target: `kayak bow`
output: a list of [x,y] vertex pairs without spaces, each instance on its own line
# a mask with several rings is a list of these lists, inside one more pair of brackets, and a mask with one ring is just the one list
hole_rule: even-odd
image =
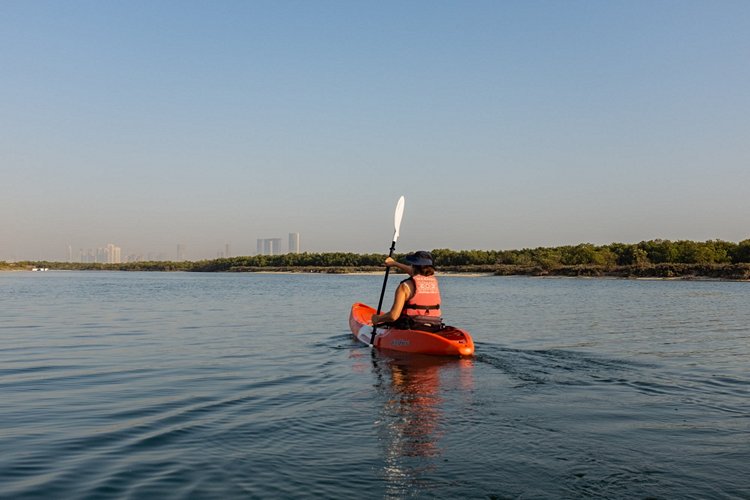
[[418,330],[408,330],[391,327],[377,327],[373,338],[373,332],[371,317],[375,313],[375,309],[362,303],[356,303],[352,305],[349,320],[350,328],[354,336],[365,344],[370,345],[372,338],[374,347],[404,352],[450,356],[471,356],[474,352],[474,344],[471,335],[464,330],[451,326],[447,326],[438,332],[430,332]]

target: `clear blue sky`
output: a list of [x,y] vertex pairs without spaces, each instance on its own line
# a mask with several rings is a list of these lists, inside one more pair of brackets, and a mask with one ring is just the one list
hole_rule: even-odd
[[187,245],[187,258],[213,257],[229,242],[234,254],[254,254],[257,238],[300,233],[303,251],[388,252],[395,202],[402,193],[407,199],[398,251],[423,248],[504,249],[582,243],[636,242],[653,238],[738,241],[750,237],[750,1],[282,1],[65,1],[5,0],[0,3],[0,259],[67,259],[67,248],[95,248],[113,242],[126,253],[161,252],[172,258],[178,243]]

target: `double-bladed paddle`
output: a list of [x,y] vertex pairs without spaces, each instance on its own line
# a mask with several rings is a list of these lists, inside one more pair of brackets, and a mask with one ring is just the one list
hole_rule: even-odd
[[[401,196],[397,203],[394,216],[394,234],[392,243],[390,248],[389,257],[393,256],[395,249],[396,242],[399,236],[399,232],[404,209],[404,205],[405,201],[404,196]],[[377,309],[377,314],[380,314],[389,275],[390,267],[386,266],[385,274]],[[376,332],[376,325],[373,324],[373,327],[369,346],[373,348]]]

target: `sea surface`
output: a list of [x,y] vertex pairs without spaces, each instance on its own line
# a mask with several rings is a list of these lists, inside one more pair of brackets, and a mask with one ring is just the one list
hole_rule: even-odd
[[[375,351],[353,340],[346,324],[351,302],[377,303],[383,276],[374,275],[53,272],[0,272],[0,498],[209,498],[466,498],[489,499],[579,498],[750,499],[750,283],[446,276],[440,279],[447,322],[468,329],[476,340],[476,356],[467,360],[398,355]],[[398,277],[392,275],[385,302],[388,306]]]

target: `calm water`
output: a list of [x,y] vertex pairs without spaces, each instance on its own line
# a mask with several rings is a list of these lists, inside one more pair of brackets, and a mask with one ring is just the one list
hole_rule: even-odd
[[387,356],[354,342],[347,328],[348,308],[353,301],[377,302],[382,276],[51,272],[0,274],[0,498],[647,498],[750,498],[750,283],[442,277],[446,319],[471,331],[478,346],[475,359],[461,360]]

